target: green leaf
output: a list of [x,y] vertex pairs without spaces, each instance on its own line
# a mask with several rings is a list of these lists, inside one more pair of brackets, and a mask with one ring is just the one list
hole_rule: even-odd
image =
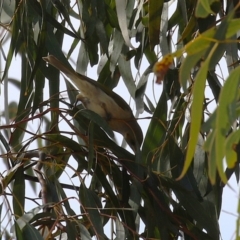
[[77,239],[76,223],[73,221],[66,220],[66,228],[67,238],[70,239]]
[[239,143],[240,139],[240,129],[239,129],[234,132],[231,133],[227,138],[225,142],[225,144],[226,160],[228,168],[233,168],[235,165],[237,161],[237,154],[235,148],[235,146]]
[[77,223],[79,228],[80,228],[80,232],[81,238],[83,240],[92,240],[91,236],[89,232],[85,226],[79,223]]
[[[239,239],[240,237],[240,218],[237,218],[236,223],[236,239]],[[238,205],[237,210],[238,214],[240,214],[240,198],[238,201]]]
[[120,27],[123,38],[127,46],[134,48],[131,43],[130,40],[128,29],[127,14],[127,7],[128,7],[126,3],[128,2],[120,0],[115,0],[116,6],[116,10],[118,19],[118,23]]
[[[67,199],[67,196],[63,190],[63,188],[57,179],[54,183],[57,186],[55,186],[57,190],[58,196],[59,194],[58,198],[61,199],[59,198],[63,199]],[[63,201],[63,204],[67,213],[67,215],[71,216],[75,216],[76,214],[72,208],[71,209],[70,202],[68,201]],[[76,228],[75,231],[77,231]]]
[[113,50],[110,57],[110,67],[109,67],[111,72],[113,72],[117,65],[120,54],[121,53],[124,42],[124,40],[121,33],[118,29],[114,29],[113,36]]
[[13,178],[15,175],[15,174],[22,165],[22,163],[17,163],[16,165],[9,170],[8,170],[6,175],[3,177],[2,177],[1,181],[0,192],[2,193],[9,184],[13,179]]
[[100,43],[103,53],[105,53],[108,57],[108,47],[109,43],[105,28],[104,29],[104,25],[102,21],[98,19],[97,19],[95,27],[96,29],[96,33],[99,39]]
[[[84,43],[82,43],[80,47],[79,54],[78,54],[76,70],[77,72],[84,75],[86,73],[87,67],[89,63],[89,60],[86,47]],[[69,52],[72,51],[70,50],[76,47],[73,41],[73,43]],[[71,55],[67,55],[67,58],[71,57],[69,56]],[[76,41],[75,39],[74,41]]]
[[[18,38],[20,34],[19,33],[18,29],[20,28],[20,21],[18,13],[13,19],[12,26],[12,31],[11,41],[9,46],[10,46],[7,57],[6,62],[5,68],[4,71],[2,78],[3,79],[5,78],[7,73],[8,73],[10,65],[11,65],[12,60],[14,52],[15,50],[16,52]],[[17,9],[19,10],[18,12],[20,15],[22,10],[21,8]]]
[[184,165],[183,170],[179,178],[182,178],[191,164],[198,138],[198,133],[199,135],[201,125],[203,108],[204,96],[204,92],[206,80],[208,69],[212,54],[213,54],[219,43],[215,43],[213,48],[211,50],[207,58],[203,63],[195,78],[195,81],[193,87],[193,99],[191,109],[191,122],[190,133],[190,137],[188,145],[186,157]]
[[[54,18],[50,15],[51,14],[46,13],[46,21],[54,27],[63,33],[64,33],[72,37],[76,38],[80,38],[76,33],[71,31],[66,28],[61,24]],[[33,10],[40,16],[42,16],[42,9],[40,3],[36,1],[29,1],[29,2],[31,5]]]
[[214,37],[216,33],[216,28],[210,28],[210,29],[201,34],[199,34],[199,36],[192,41],[186,44],[185,48],[185,52],[189,55],[195,54],[197,53],[206,51],[209,47],[212,42],[216,42],[215,41]]
[[5,17],[3,13],[2,16],[2,22],[7,22],[11,20],[14,14],[15,8],[15,4],[17,4],[13,1],[9,2],[4,1],[3,3],[2,1],[2,10],[4,10],[4,12],[10,17],[6,19],[8,20],[4,19],[6,18],[6,15]]
[[221,91],[219,98],[219,103],[217,111],[216,122],[216,131],[215,142],[217,151],[216,154],[216,159],[218,171],[223,182],[226,183],[227,179],[223,169],[223,158],[225,154],[225,139],[228,132],[232,123],[237,119],[236,110],[236,106],[239,96],[239,89],[238,89],[240,82],[240,66],[232,71],[225,83]]
[[26,56],[22,56],[22,63],[21,70],[22,68],[21,83],[21,91],[20,93],[18,107],[17,116],[15,120],[16,127],[13,132],[10,139],[10,144],[14,149],[16,152],[21,148],[22,140],[25,134],[25,130],[27,125],[27,119],[30,113],[31,109],[30,107],[32,102],[32,96],[33,98],[32,92],[32,88],[27,90],[30,90],[26,92],[28,84],[27,82],[30,72],[30,67],[27,61],[27,60]]
[[118,64],[121,75],[128,90],[130,94],[133,99],[135,98],[135,95],[136,87],[134,79],[132,75],[132,71],[130,63],[130,61],[126,61],[126,60],[123,55],[120,55],[118,60]]
[[24,214],[25,200],[25,184],[24,171],[24,167],[21,165],[20,164],[14,176],[13,197],[13,206],[15,218],[17,219],[23,215]]
[[198,52],[195,54],[189,55],[184,59],[180,68],[179,75],[179,80],[183,88],[184,92],[186,92],[188,87],[189,77],[190,79],[191,70],[197,63],[202,57],[204,53],[203,50],[202,52]]
[[16,224],[18,224],[19,227],[22,231],[23,229],[26,225],[26,224],[30,224],[29,223],[41,210],[47,206],[46,204],[45,206],[41,205],[43,206],[38,206],[32,209],[19,218],[17,219]]
[[216,14],[212,11],[211,6],[214,2],[219,2],[219,0],[198,0],[198,3],[197,4],[195,13],[196,17],[203,18],[207,17],[210,14]]
[[[4,147],[6,151],[4,152],[11,152],[10,146],[9,145],[6,139],[3,135],[1,131],[0,134],[0,141]],[[9,156],[9,160],[11,164],[11,166],[14,166],[15,164],[15,159],[11,156]]]
[[210,87],[216,102],[217,102],[219,98],[220,92],[222,86],[215,71],[209,71],[207,78],[209,84],[209,88]]
[[234,18],[236,19],[230,19],[232,20],[228,21],[228,26],[226,34],[226,39],[230,38],[238,32],[240,23],[240,19],[238,18]]
[[37,229],[33,226],[27,223],[26,222],[26,226],[23,228],[22,232],[24,239],[25,240],[33,240],[31,239],[39,240],[43,240],[43,238]]
[[116,240],[119,239],[119,240],[121,239],[125,239],[125,232],[123,224],[122,224],[117,218],[115,222],[116,224],[116,238],[115,238]]
[[198,198],[193,197],[192,194],[186,192],[180,191],[176,188],[177,189],[173,189],[173,190],[181,204],[186,209],[188,214],[196,221],[198,226],[202,229],[205,229],[210,236],[214,239],[218,239],[220,232],[219,234],[218,224],[216,220],[216,215],[214,216],[210,215],[208,208],[204,208],[206,207],[196,199]]
[[86,216],[91,223],[93,228],[94,233],[99,236],[103,237],[104,235],[103,231],[103,227],[101,219],[98,208],[98,206],[94,200],[95,198],[95,196],[94,196],[96,193],[85,187],[84,184],[81,184],[79,194],[81,196],[79,196],[83,205],[82,205],[84,213],[85,213],[88,215]]
[[[135,96],[136,108],[138,113],[143,113],[144,111],[144,98],[147,85],[147,83],[149,76],[149,72],[146,70],[142,75],[139,81],[136,91]],[[151,104],[149,98],[147,101]],[[147,99],[147,96],[146,97]]]
[[[70,4],[69,2],[67,7],[66,4],[68,2],[64,2],[65,4],[63,5],[60,1],[56,0],[53,2],[52,2],[55,8],[58,10],[59,14],[63,16],[64,21],[67,21],[68,24],[74,33],[77,35],[77,33],[73,26],[73,25],[70,19],[69,9],[71,8]],[[42,3],[41,4],[42,6]]]
[[24,238],[21,230],[17,222],[15,220],[14,224],[15,230],[15,236],[16,236],[18,240],[24,240]]
[[144,162],[144,164],[151,163],[149,162],[154,161],[154,165],[158,167],[158,160],[160,161],[160,159],[156,159],[152,159],[153,155],[155,158],[154,154],[162,144],[164,141],[167,130],[166,120],[167,116],[167,100],[166,96],[165,91],[163,91],[160,98],[156,108],[149,126],[144,141],[142,149],[142,159]]
[[153,49],[155,45],[157,45],[159,42],[160,30],[161,17],[163,8],[164,1],[162,0],[149,0],[148,3],[149,21],[148,20],[149,36],[150,48]]
[[[118,19],[116,11],[114,11],[113,7],[109,6],[107,8],[106,14],[107,12],[107,17],[110,25],[111,25],[112,28],[118,29],[120,28],[119,26]],[[112,1],[110,1],[114,3],[116,2]]]
[[89,175],[91,171],[93,166],[95,154],[94,147],[94,133],[93,135],[94,127],[94,123],[92,122],[90,122],[89,129],[88,133],[89,131],[88,137],[89,135],[88,146],[88,173]]
[[193,33],[195,25],[196,25],[196,17],[193,15],[192,14],[188,22],[186,27],[184,29],[182,33],[181,40],[189,39],[191,38],[191,34]]
[[57,134],[51,134],[47,133],[49,134],[45,134],[46,140],[51,142],[54,143],[62,144],[64,147],[68,147],[70,149],[77,152],[81,152],[82,148],[82,146],[73,140],[63,135]]
[[111,138],[114,138],[114,134],[113,132],[106,121],[101,117],[99,115],[92,111],[87,109],[82,109],[84,110],[80,110],[79,114],[92,121],[97,125],[103,129]]
[[206,140],[204,145],[204,149],[207,151],[209,151],[209,153],[208,157],[209,161],[208,166],[209,164],[208,171],[208,175],[210,180],[212,184],[215,184],[216,178],[216,172],[217,170],[216,165],[217,167],[216,160],[216,146],[214,140],[215,142],[215,131],[211,131]]

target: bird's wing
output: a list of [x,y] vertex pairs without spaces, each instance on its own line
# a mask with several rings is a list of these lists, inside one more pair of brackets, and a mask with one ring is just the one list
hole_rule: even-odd
[[[54,56],[52,55],[48,55],[47,57],[43,57],[43,61],[44,60],[52,65],[56,68],[58,69],[65,74],[80,91],[86,95],[96,92],[96,88],[100,88],[102,91],[115,100],[118,104],[123,110],[132,111],[131,109],[124,99],[114,92],[98,82],[94,80],[76,72],[73,68],[69,67],[64,64]],[[86,90],[86,86],[87,84],[87,88]],[[92,88],[91,90],[88,88]]]

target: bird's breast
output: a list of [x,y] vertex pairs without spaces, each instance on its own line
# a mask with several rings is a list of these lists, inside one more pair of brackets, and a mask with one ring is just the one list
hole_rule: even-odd
[[[80,95],[86,99],[88,100],[84,102],[83,101],[84,107],[88,109],[95,112],[108,121],[110,118],[119,119],[128,119],[133,117],[131,110],[121,108],[117,103],[114,98],[113,98],[96,86],[86,81],[81,81],[81,86],[79,86],[80,91]],[[80,97],[79,100],[81,101]]]

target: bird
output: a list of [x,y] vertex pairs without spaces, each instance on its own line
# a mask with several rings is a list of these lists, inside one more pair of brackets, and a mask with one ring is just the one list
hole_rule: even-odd
[[79,91],[79,93],[76,100],[81,101],[84,107],[96,113],[106,120],[110,128],[114,131],[120,133],[134,152],[140,149],[143,139],[143,134],[141,128],[138,123],[129,105],[125,101],[125,100],[116,93],[109,89],[105,86],[98,82],[88,77],[78,73],[73,69],[70,65],[68,66],[52,55],[48,55],[42,59],[62,72],[66,76],[70,82],[72,82]]

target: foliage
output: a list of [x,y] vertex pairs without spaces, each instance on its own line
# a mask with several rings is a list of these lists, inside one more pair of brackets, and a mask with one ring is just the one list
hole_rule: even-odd
[[[233,173],[239,180],[240,138],[238,121],[239,115],[239,86],[238,33],[240,22],[240,6],[237,1],[151,0],[114,0],[81,0],[77,1],[21,0],[11,1],[3,0],[1,7],[1,49],[4,68],[1,78],[5,88],[1,93],[5,100],[0,129],[1,151],[1,164],[8,171],[1,171],[1,193],[4,200],[0,207],[1,237],[11,235],[18,239],[111,239],[176,239],[182,237],[186,239],[219,239],[221,230],[218,225],[223,188]],[[111,131],[104,120],[92,112],[74,104],[76,93],[70,83],[66,83],[69,102],[60,94],[59,72],[41,59],[50,53],[63,61],[74,58],[77,71],[83,74],[91,67],[97,66],[98,80],[110,90],[117,86],[121,76],[131,97],[136,103],[136,116],[140,114],[139,123],[143,122],[141,114],[148,114],[149,121],[141,150],[133,154],[115,142]],[[157,82],[154,86],[157,92],[162,89],[159,99],[155,102],[146,89],[153,76],[152,72],[156,74]],[[19,91],[19,101],[8,104],[7,83],[16,85]],[[13,65],[15,55],[19,57],[18,66],[22,69],[18,79],[11,79],[8,74]],[[173,1],[177,6],[172,15],[168,13]],[[219,62],[227,64],[222,77]],[[214,102],[215,110],[211,111],[209,106]],[[122,92],[117,93],[127,99]],[[49,98],[44,95],[48,90]]]

